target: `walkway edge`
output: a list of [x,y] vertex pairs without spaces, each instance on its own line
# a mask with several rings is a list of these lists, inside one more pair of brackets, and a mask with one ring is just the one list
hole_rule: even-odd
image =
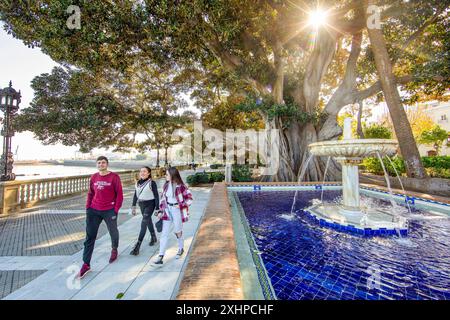
[[215,183],[212,189],[208,203],[205,209],[204,216],[193,245],[192,251],[182,279],[177,297],[180,300],[197,300],[201,299],[224,300],[232,299],[235,300],[242,300],[244,299],[239,267],[231,213],[227,192],[226,184],[222,182],[220,183]]

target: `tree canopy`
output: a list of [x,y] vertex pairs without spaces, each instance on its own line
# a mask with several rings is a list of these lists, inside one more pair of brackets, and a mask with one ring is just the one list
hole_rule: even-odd
[[[382,88],[375,62],[373,47],[367,33],[367,1],[351,0],[323,2],[322,9],[327,15],[325,24],[317,27],[310,23],[310,14],[316,9],[317,1],[309,0],[227,0],[207,1],[149,0],[99,1],[46,0],[42,1],[0,1],[0,17],[7,31],[28,45],[39,47],[57,62],[87,70],[97,78],[107,70],[112,70],[120,76],[143,60],[160,67],[169,63],[187,71],[185,80],[197,86],[192,92],[198,105],[208,108],[218,95],[217,91],[238,92],[247,98],[246,112],[259,112],[267,127],[280,129],[280,168],[275,180],[292,180],[297,178],[309,155],[308,144],[320,140],[336,139],[342,132],[336,121],[337,114],[344,107],[381,93]],[[370,0],[381,8],[382,35],[393,69],[395,81],[408,95],[403,98],[409,101],[440,97],[449,86],[449,37],[448,0]],[[81,10],[81,29],[68,29],[66,8],[72,4],[79,5]],[[305,179],[322,180],[325,164],[323,159],[315,159],[308,168]],[[413,140],[411,130],[401,130],[396,126],[397,135],[402,134]],[[413,146],[407,143],[401,146],[403,155]],[[262,104],[256,104],[257,99],[262,99]],[[329,170],[332,177],[335,167]]]

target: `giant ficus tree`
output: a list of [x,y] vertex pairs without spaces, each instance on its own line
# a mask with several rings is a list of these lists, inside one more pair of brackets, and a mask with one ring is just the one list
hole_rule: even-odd
[[112,94],[104,92],[91,86],[92,78],[87,74],[72,70],[65,70],[60,67],[55,67],[52,72],[39,75],[32,80],[31,86],[34,91],[34,97],[29,107],[25,108],[15,119],[15,126],[17,131],[32,131],[37,138],[45,144],[61,143],[68,146],[78,145],[81,152],[87,152],[96,147],[108,147],[117,143],[123,137],[124,127],[124,120],[130,115],[130,110],[118,103]]
[[[239,83],[249,98],[243,109],[260,112],[267,127],[280,129],[280,167],[275,180],[295,180],[309,155],[308,144],[320,140],[336,139],[342,132],[336,121],[337,114],[346,105],[359,102],[383,91],[393,116],[394,125],[405,161],[412,157],[414,165],[407,165],[408,176],[423,177],[422,168],[411,132],[405,126],[401,103],[394,91],[398,85],[412,97],[419,92],[437,96],[449,86],[449,76],[447,0],[381,0],[377,1],[345,0],[320,2],[328,16],[322,25],[308,23],[319,2],[310,0],[225,0],[209,1],[203,0],[181,1],[174,0],[118,1],[96,1],[48,0],[34,2],[0,1],[0,18],[5,22],[6,30],[30,45],[40,47],[56,61],[87,69],[96,74],[108,68],[121,72],[144,57],[157,64],[163,64],[170,60],[185,68],[196,66],[218,79],[225,78],[235,86]],[[79,5],[81,10],[81,29],[70,30],[65,26],[68,15],[65,11],[70,4]],[[368,3],[379,6],[381,27],[378,31],[367,30],[367,7]],[[325,159],[315,158],[306,171],[306,179],[317,180],[323,178]],[[373,51],[369,43],[375,46],[383,44],[382,52]],[[337,168],[333,164],[329,178],[333,178]],[[391,65],[386,69],[381,67],[388,59]]]

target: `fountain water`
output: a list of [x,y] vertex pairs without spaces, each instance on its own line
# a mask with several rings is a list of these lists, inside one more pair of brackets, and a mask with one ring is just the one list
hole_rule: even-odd
[[395,154],[397,148],[398,142],[394,140],[380,139],[353,139],[351,131],[351,119],[347,118],[344,122],[344,138],[340,141],[328,141],[315,143],[308,145],[312,154],[318,156],[333,156],[342,166],[342,178],[343,196],[341,204],[326,204],[322,203],[312,206],[306,210],[311,215],[325,225],[332,225],[334,228],[355,230],[369,235],[407,233],[407,219],[394,213],[395,212],[362,206],[360,202],[360,192],[358,167],[364,158],[369,156],[376,155],[382,156]]
[[[306,172],[306,170],[308,167],[309,163],[311,160],[313,156],[312,154],[310,155],[309,155],[302,169],[298,178],[297,183],[298,184],[300,185],[300,183],[302,180]],[[293,216],[294,214],[294,207],[296,202],[298,191],[299,190],[296,190],[291,208],[290,215]]]
[[[393,162],[390,157],[387,157],[387,158],[391,165],[396,175],[399,182],[401,188],[403,192],[403,194],[406,198],[406,192],[403,185],[402,181],[398,172]],[[410,201],[405,201],[407,205],[409,214],[411,214],[411,208],[409,202]],[[392,190],[390,190],[391,192],[392,195]]]

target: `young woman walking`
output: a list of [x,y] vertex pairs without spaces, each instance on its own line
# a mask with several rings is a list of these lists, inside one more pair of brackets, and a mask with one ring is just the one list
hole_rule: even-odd
[[134,247],[130,253],[132,255],[138,255],[142,241],[143,241],[147,229],[149,230],[151,237],[150,246],[153,246],[157,241],[157,239],[152,220],[152,216],[155,209],[159,207],[159,196],[156,183],[151,176],[151,168],[145,166],[140,169],[140,179],[137,181],[131,209],[133,215],[136,215],[136,205],[138,202],[142,215],[143,215],[138,240]]
[[163,264],[163,260],[167,245],[169,234],[172,228],[178,242],[178,251],[176,257],[178,259],[184,254],[184,243],[182,227],[184,222],[188,221],[189,214],[188,210],[193,200],[191,193],[183,181],[178,170],[174,167],[169,167],[166,172],[166,182],[163,187],[163,189],[158,217],[163,220],[163,227],[160,242],[160,247],[158,259],[153,264]]

